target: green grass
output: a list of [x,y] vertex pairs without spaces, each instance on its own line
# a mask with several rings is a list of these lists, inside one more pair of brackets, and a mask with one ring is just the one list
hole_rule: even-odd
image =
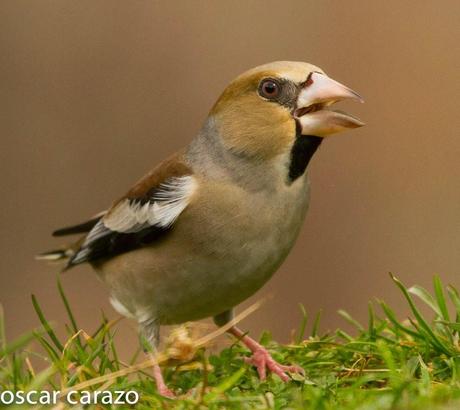
[[[266,381],[260,383],[254,369],[244,363],[243,358],[250,353],[237,342],[215,355],[209,353],[204,339],[192,343],[183,328],[176,332],[176,351],[183,355],[194,353],[194,358],[185,366],[170,360],[164,371],[167,382],[181,397],[175,401],[159,397],[143,354],[136,354],[128,364],[119,360],[116,349],[116,323],[103,318],[100,327],[91,336],[80,329],[60,284],[58,288],[69,318],[67,341],[59,339],[44,315],[35,296],[32,301],[42,326],[12,342],[6,342],[3,315],[0,309],[0,391],[37,390],[136,390],[141,398],[135,408],[182,409],[295,409],[299,408],[328,410],[365,409],[460,409],[460,354],[459,345],[460,319],[460,295],[454,287],[445,287],[436,276],[433,281],[434,287],[432,293],[418,286],[407,288],[395,277],[391,277],[411,309],[411,319],[400,320],[384,301],[369,303],[368,323],[360,324],[344,311],[338,313],[355,328],[351,335],[342,330],[324,334],[320,332],[320,315],[309,321],[303,308],[304,318],[291,345],[278,345],[267,332],[259,339],[281,363],[296,363],[305,369],[305,377],[296,374],[289,383],[283,383],[275,376],[269,376]],[[40,349],[30,349],[31,341],[39,342]],[[422,314],[420,308],[423,304],[425,313],[429,307],[430,315]],[[112,408],[108,405],[97,407],[93,405],[86,408]],[[34,368],[43,368],[38,374]],[[68,407],[62,403],[59,409]]]

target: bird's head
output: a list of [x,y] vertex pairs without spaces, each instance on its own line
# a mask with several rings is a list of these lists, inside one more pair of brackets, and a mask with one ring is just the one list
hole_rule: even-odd
[[225,146],[232,151],[240,155],[261,159],[268,159],[292,150],[299,140],[309,138],[317,144],[325,137],[344,130],[364,125],[360,120],[344,112],[331,110],[331,105],[345,99],[353,99],[363,102],[362,98],[354,91],[327,76],[319,67],[306,63],[281,61],[259,66],[244,73],[229,84],[216,103],[210,113]]

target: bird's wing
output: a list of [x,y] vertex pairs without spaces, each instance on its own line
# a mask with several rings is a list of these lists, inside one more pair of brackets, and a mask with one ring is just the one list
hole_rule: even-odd
[[143,246],[163,235],[173,227],[175,221],[188,205],[197,185],[196,180],[191,170],[183,161],[181,155],[176,155],[163,162],[140,180],[130,191],[113,205],[107,212],[94,226],[83,241],[80,247],[68,262],[67,268],[84,262],[88,262],[103,258],[109,258],[119,254],[127,252]]

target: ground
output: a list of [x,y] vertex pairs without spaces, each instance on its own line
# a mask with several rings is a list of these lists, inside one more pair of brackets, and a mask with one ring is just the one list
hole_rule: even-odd
[[[460,357],[459,342],[460,320],[460,296],[455,288],[443,285],[438,277],[433,278],[434,289],[431,293],[418,286],[406,288],[397,278],[390,276],[411,308],[412,318],[401,321],[387,304],[380,300],[369,304],[369,319],[366,325],[359,324],[344,311],[338,313],[356,329],[350,334],[340,330],[327,334],[320,333],[320,314],[308,322],[306,313],[292,342],[288,345],[276,344],[267,332],[260,339],[278,361],[285,364],[297,364],[305,369],[305,377],[294,373],[290,382],[284,383],[275,376],[269,376],[266,381],[259,381],[256,371],[242,359],[250,354],[238,341],[218,354],[209,354],[208,343],[214,336],[191,339],[187,327],[177,329],[162,357],[166,381],[179,397],[173,400],[160,397],[157,393],[151,375],[150,363],[137,353],[129,364],[118,359],[115,333],[116,323],[103,319],[100,328],[90,336],[79,328],[60,284],[58,288],[69,316],[68,339],[61,342],[43,314],[38,301],[33,297],[33,303],[42,327],[7,343],[4,332],[4,319],[0,309],[0,399],[8,400],[10,393],[51,390],[60,391],[60,399],[67,397],[83,404],[98,401],[84,408],[191,409],[292,409],[349,410],[424,409],[444,410],[460,408]],[[420,311],[421,304],[429,307],[433,317],[427,318]],[[64,409],[72,406],[58,399],[55,409]],[[41,350],[31,350],[30,345],[34,340],[39,342]],[[35,371],[37,360],[45,364],[40,372]],[[30,408],[33,406],[15,404],[9,408]],[[132,391],[131,396],[123,396],[120,392]],[[137,393],[140,400],[134,405],[128,404],[136,399]],[[116,399],[125,404],[115,406]],[[35,405],[37,409],[47,406]],[[95,391],[104,391],[95,396]]]

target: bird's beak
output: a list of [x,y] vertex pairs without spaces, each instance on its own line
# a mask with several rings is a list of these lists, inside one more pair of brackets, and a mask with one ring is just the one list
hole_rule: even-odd
[[352,99],[364,102],[361,96],[354,91],[347,87],[321,73],[313,72],[308,78],[300,92],[297,100],[297,104],[294,114],[301,127],[301,134],[323,137],[348,129],[360,127],[364,125],[362,121],[346,113],[329,109],[329,106],[339,101],[346,99]]

